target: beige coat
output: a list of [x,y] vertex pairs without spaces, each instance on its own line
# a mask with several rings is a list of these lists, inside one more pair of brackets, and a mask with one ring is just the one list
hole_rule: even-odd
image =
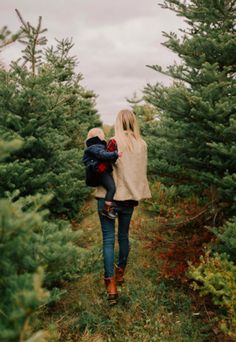
[[[124,150],[121,158],[119,158],[113,166],[113,173],[112,173],[116,186],[116,192],[113,200],[123,201],[124,200],[134,200],[138,201],[142,199],[148,198],[152,197],[150,191],[147,178],[147,147],[146,143],[135,143],[134,151]],[[105,198],[106,190],[102,186],[96,187],[95,197],[101,198]]]

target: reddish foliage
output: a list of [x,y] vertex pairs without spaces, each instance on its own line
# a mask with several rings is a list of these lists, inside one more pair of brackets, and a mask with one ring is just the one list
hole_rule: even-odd
[[207,231],[199,232],[199,234],[194,234],[191,238],[187,239],[179,239],[172,243],[169,248],[165,251],[159,253],[159,256],[163,261],[161,272],[161,275],[166,278],[178,278],[184,281],[184,275],[188,267],[188,261],[191,261],[193,263],[197,263],[201,254],[203,253],[203,245],[208,242],[212,239],[212,234]]
[[188,262],[197,263],[201,254],[203,254],[203,246],[213,238],[213,234],[203,227],[212,223],[212,218],[214,215],[208,205],[200,206],[197,198],[192,198],[191,200],[187,200],[176,203],[175,208],[168,207],[163,210],[161,215],[158,217],[158,221],[161,226],[160,229],[162,231],[163,237],[159,231],[149,246],[151,249],[161,249],[157,256],[163,260],[161,271],[161,276],[167,278],[177,278],[183,281],[186,281],[185,273],[188,267]]

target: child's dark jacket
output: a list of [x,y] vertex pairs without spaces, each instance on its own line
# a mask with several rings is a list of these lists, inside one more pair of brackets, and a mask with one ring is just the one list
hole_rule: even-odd
[[107,144],[105,140],[101,140],[97,137],[93,137],[86,141],[86,148],[84,152],[83,158],[83,162],[86,167],[86,184],[90,186],[95,186],[99,185],[99,165],[104,164],[106,172],[112,172],[112,167],[111,163],[116,161],[118,157],[118,151],[111,152],[107,152]]

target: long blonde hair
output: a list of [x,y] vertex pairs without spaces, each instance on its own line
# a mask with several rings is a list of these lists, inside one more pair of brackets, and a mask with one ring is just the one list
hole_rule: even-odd
[[118,143],[119,149],[121,150],[125,150],[126,148],[130,150],[133,150],[135,141],[141,143],[141,144],[145,143],[140,134],[140,132],[137,120],[135,115],[131,110],[125,109],[120,111],[117,115],[115,123],[115,137]]

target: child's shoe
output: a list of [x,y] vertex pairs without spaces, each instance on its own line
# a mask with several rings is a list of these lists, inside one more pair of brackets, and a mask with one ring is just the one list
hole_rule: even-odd
[[109,205],[105,203],[104,210],[103,208],[102,215],[105,216],[110,219],[115,220],[117,216],[117,214],[116,214],[112,205]]

